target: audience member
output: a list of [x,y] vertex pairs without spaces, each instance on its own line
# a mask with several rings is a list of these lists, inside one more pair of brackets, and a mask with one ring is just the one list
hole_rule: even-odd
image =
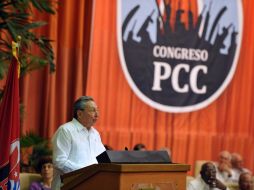
[[29,190],[51,190],[51,185],[53,178],[53,169],[52,158],[50,157],[43,157],[39,160],[38,164],[37,169],[40,173],[42,177],[42,181],[40,182],[32,182],[29,188]]
[[139,143],[135,145],[133,149],[133,150],[138,151],[143,151],[147,150],[145,145],[141,143]]
[[242,173],[240,175],[238,185],[239,183],[239,190],[253,190],[253,180],[251,174],[247,172]]
[[231,156],[232,156],[231,161],[233,173],[233,180],[234,182],[238,182],[240,174],[243,173],[247,173],[245,172],[252,173],[249,170],[243,167],[243,159],[241,155],[237,153],[232,153]]
[[189,182],[189,183],[187,186],[187,190],[208,190],[212,188],[212,189],[217,190],[226,190],[227,188],[220,180],[216,178],[216,169],[213,163],[209,162],[207,162],[203,164],[201,168],[200,175],[195,179]]
[[231,154],[227,151],[221,151],[219,155],[219,159],[218,164],[216,168],[217,170],[216,177],[221,181],[224,183],[232,183],[233,181],[233,174],[231,164]]
[[104,144],[105,149],[108,150],[112,150],[114,149],[110,146],[106,144]]

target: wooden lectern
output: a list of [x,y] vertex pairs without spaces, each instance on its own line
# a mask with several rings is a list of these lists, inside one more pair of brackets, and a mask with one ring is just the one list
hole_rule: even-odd
[[63,183],[62,190],[68,190],[72,189],[77,190],[186,190],[186,179],[187,171],[190,170],[190,165],[180,164],[111,164],[97,164],[93,165],[65,174],[61,177]]

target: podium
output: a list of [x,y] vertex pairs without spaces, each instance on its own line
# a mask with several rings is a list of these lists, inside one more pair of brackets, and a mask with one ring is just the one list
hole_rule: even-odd
[[105,163],[103,164],[96,164],[65,174],[61,178],[63,183],[62,190],[71,190],[69,189],[78,190],[186,190],[186,181],[187,171],[190,170],[190,165],[182,164],[119,164]]

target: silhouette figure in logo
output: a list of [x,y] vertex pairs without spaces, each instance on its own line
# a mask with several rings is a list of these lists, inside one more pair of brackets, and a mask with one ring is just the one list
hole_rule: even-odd
[[152,43],[151,38],[150,40],[150,36],[147,30],[147,29],[149,25],[149,23],[153,23],[152,16],[154,12],[154,9],[151,14],[147,17],[145,21],[141,27],[138,33],[136,34],[140,37],[141,37],[142,40],[140,40],[144,43],[146,44],[144,45],[148,44],[148,45]]

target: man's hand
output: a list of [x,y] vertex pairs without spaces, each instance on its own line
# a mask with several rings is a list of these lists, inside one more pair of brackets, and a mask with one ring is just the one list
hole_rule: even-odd
[[227,188],[222,182],[217,179],[215,181],[215,187],[222,190],[226,190]]
[[224,171],[228,173],[228,177],[231,177],[232,176],[231,171],[231,169],[229,165],[225,163],[221,163],[218,167],[219,171],[223,172]]

